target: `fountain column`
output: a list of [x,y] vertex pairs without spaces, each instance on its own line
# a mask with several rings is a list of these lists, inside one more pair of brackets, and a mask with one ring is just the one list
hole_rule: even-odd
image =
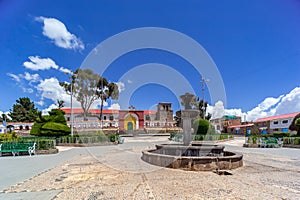
[[194,109],[192,109],[192,104],[195,103],[196,99],[196,96],[192,94],[187,93],[181,96],[180,95],[182,105],[184,106],[184,110],[181,110],[181,117],[183,133],[183,142],[185,146],[188,146],[192,140],[192,132],[191,128],[192,124],[192,120],[198,117],[199,115],[199,111]]

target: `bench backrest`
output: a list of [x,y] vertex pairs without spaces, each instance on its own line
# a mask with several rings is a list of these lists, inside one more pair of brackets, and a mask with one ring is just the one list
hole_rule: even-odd
[[0,147],[0,150],[13,150],[17,149],[21,150],[23,149],[25,150],[29,148],[27,147],[31,147],[35,148],[35,144],[37,143],[33,142],[19,143],[9,142],[11,143],[2,143]]

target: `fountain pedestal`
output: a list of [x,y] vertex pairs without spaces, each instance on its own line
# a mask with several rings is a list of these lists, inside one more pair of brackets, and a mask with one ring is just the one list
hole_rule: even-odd
[[199,112],[200,111],[191,109],[187,109],[185,110],[181,110],[182,127],[183,129],[183,142],[185,146],[188,146],[192,140],[192,120],[198,117],[199,116]]

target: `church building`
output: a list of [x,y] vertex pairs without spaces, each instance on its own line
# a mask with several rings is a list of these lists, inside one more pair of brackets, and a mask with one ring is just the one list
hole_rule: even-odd
[[[173,118],[173,111],[170,103],[163,102],[157,105],[157,110],[138,110],[131,106],[125,110],[103,110],[103,116],[101,121],[100,118],[100,109],[90,109],[86,120],[83,119],[83,110],[78,108],[72,109],[73,117],[73,127],[78,130],[87,129],[108,129],[129,130],[157,130],[169,128],[169,130],[176,127],[176,122]],[[61,108],[65,113],[65,117],[69,125],[71,120],[71,108]]]

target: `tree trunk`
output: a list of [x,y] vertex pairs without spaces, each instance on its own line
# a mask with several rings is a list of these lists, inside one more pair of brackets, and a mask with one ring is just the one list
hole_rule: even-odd
[[103,111],[103,103],[104,103],[103,99],[101,99],[100,112],[100,121],[102,121]]
[[83,116],[84,120],[84,121],[88,121],[87,114],[87,110],[84,110]]

